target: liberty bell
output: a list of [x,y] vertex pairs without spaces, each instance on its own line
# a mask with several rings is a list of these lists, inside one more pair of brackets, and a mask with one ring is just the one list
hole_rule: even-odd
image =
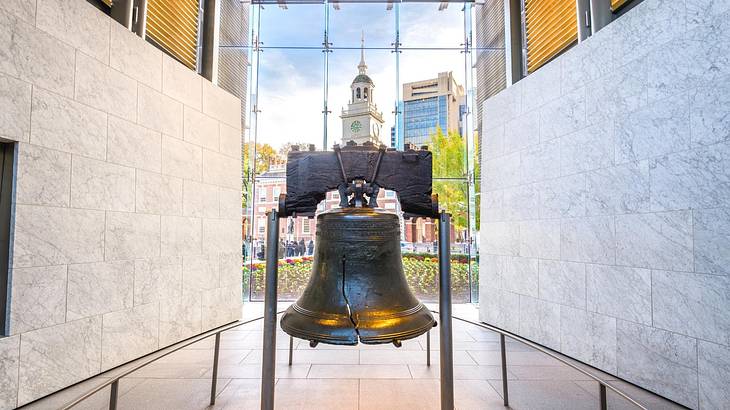
[[[281,327],[289,335],[310,341],[312,348],[319,343],[346,345],[392,343],[399,348],[402,340],[414,338],[426,332],[436,324],[431,312],[415,297],[408,286],[403,268],[400,244],[400,223],[398,215],[378,208],[377,195],[382,186],[397,190],[403,211],[416,211],[414,215],[437,214],[437,199],[431,196],[431,153],[425,150],[399,152],[366,144],[360,147],[351,143],[342,149],[335,145],[334,155],[330,152],[290,152],[287,164],[287,195],[280,200],[280,207],[291,213],[297,208],[304,214],[326,194],[327,187],[335,183],[340,195],[340,207],[318,214],[313,268],[308,284],[300,298],[286,310],[281,319]],[[304,169],[310,177],[296,184]],[[319,169],[324,172],[319,180],[311,175]],[[329,168],[340,180],[333,182]],[[307,186],[315,186],[307,192]]]

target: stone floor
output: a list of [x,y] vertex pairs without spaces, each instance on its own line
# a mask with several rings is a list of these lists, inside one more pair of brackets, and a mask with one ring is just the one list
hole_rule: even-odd
[[[404,342],[399,350],[391,345],[344,347],[321,345],[312,350],[306,341],[294,340],[293,365],[287,365],[289,336],[280,331],[277,336],[276,407],[283,409],[439,409],[438,331],[432,331],[432,366],[426,366],[426,336]],[[213,350],[213,339],[209,338],[163,358],[120,381],[119,409],[259,409],[262,342],[261,320],[222,333],[216,406],[209,406]],[[515,342],[508,342],[507,352],[510,407],[518,409],[598,409],[598,384],[583,374],[539,352]],[[499,343],[498,334],[462,322],[454,321],[455,402],[458,409],[503,409]],[[651,409],[680,408],[673,404],[604,373],[596,372]],[[33,409],[56,408],[103,379],[98,377],[28,406]],[[81,409],[108,409],[108,387],[77,407]],[[631,409],[631,405],[609,391],[609,409]],[[455,306],[455,315],[474,319],[476,312],[472,306]],[[246,305],[246,317],[260,315],[261,305]]]

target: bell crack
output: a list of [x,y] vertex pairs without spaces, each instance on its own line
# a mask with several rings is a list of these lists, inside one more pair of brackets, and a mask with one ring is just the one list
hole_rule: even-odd
[[360,339],[360,335],[358,325],[356,319],[354,318],[352,309],[351,309],[349,300],[346,293],[346,289],[345,282],[346,278],[345,273],[346,259],[343,254],[342,261],[342,293],[348,313],[349,319],[353,326],[355,332],[357,336],[358,342]]

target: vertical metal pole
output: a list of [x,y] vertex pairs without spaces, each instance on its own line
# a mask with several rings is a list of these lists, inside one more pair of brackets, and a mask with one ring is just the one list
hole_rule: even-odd
[[439,285],[440,347],[440,379],[441,401],[441,410],[454,410],[453,361],[452,330],[451,276],[450,275],[450,214],[443,212],[439,216],[439,270],[440,278]]
[[214,354],[212,375],[211,392],[210,405],[215,405],[218,374],[219,353],[220,345],[220,331],[215,336],[215,343]]
[[115,410],[117,409],[118,389],[119,380],[115,380],[111,385],[110,397],[109,406],[109,410]]
[[134,12],[134,20],[132,21],[132,25],[136,34],[143,39],[147,38],[146,37],[146,29],[147,7],[147,0],[137,0],[136,8],[136,12]]
[[265,286],[264,328],[263,345],[262,370],[261,405],[262,410],[274,410],[275,376],[276,333],[277,290],[278,264],[279,222],[278,211],[272,210],[267,215],[266,273]]
[[219,37],[220,15],[218,11],[219,5],[217,0],[205,0],[203,7],[203,19],[201,65],[201,75],[216,85],[218,82],[218,77]]
[[600,406],[600,407],[601,410],[607,410],[608,406],[607,405],[607,393],[605,384],[599,383]]
[[502,374],[503,394],[503,398],[504,406],[507,407],[509,406],[508,388],[507,374],[506,353],[505,338],[504,334],[500,334],[500,344],[501,356]]
[[289,347],[289,358],[288,362],[289,366],[292,366],[293,358],[293,338],[294,337],[290,336]]
[[430,366],[431,364],[431,347],[430,334],[430,330],[426,333],[427,361],[427,366]]

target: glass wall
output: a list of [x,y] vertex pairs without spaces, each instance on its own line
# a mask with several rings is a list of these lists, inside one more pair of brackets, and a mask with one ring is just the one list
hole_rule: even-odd
[[[454,302],[464,303],[478,300],[478,168],[473,100],[472,21],[476,4],[469,2],[315,2],[256,2],[251,5],[250,84],[249,108],[244,145],[245,266],[243,270],[245,293],[252,300],[262,300],[265,241],[265,213],[277,206],[278,196],[286,191],[285,170],[286,155],[292,146],[322,150],[341,143],[351,124],[342,120],[341,115],[363,108],[350,105],[358,90],[352,85],[356,75],[365,74],[371,81],[368,91],[370,103],[365,113],[383,124],[378,131],[372,130],[384,145],[402,148],[405,144],[428,145],[434,156],[434,192],[439,194],[441,208],[453,214],[452,233],[453,282]],[[424,301],[437,301],[438,278],[436,221],[421,218],[401,220],[401,243],[405,272],[413,291]],[[280,299],[296,299],[308,280],[316,238],[316,219],[291,218],[280,221]],[[378,202],[382,208],[399,214],[400,208],[394,192],[381,192]],[[331,191],[318,208],[321,212],[339,206],[339,196]]]

